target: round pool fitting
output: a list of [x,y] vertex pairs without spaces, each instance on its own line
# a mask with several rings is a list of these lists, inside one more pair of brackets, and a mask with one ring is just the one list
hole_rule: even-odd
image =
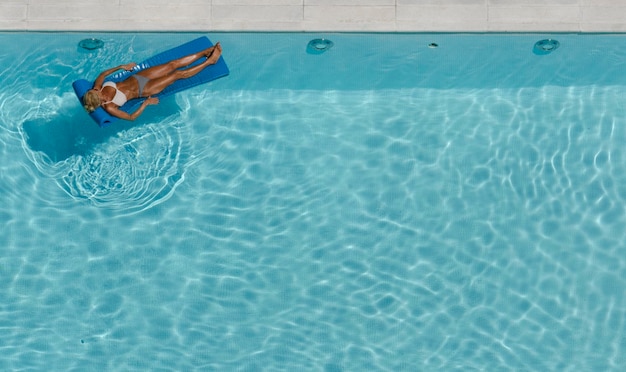
[[317,38],[319,39],[314,39],[309,42],[307,46],[307,51],[314,54],[320,54],[330,49],[334,44],[333,42],[327,39],[321,38]]
[[104,42],[102,40],[94,38],[89,38],[81,40],[78,44],[80,48],[88,50],[94,50],[102,48],[104,46]]
[[549,39],[544,39],[537,42],[536,42],[533,49],[536,54],[548,54],[552,52],[557,49],[560,45],[560,44],[557,40]]

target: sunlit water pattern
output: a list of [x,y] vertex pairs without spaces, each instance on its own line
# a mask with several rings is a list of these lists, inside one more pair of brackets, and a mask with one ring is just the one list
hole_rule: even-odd
[[[532,54],[533,43],[550,35],[401,35],[213,34],[209,38],[222,41],[231,76],[162,101],[134,123],[119,122],[102,130],[89,120],[71,91],[71,81],[123,62],[142,59],[198,35],[172,34],[104,34],[105,48],[91,53],[77,51],[77,42],[92,34],[0,34],[2,70],[0,74],[0,219],[0,371],[626,371],[626,257],[625,253],[626,157],[626,79],[624,69],[626,37],[618,35],[557,35],[562,47],[547,56]],[[318,36],[332,37],[335,46],[324,54],[306,54],[306,42]]]

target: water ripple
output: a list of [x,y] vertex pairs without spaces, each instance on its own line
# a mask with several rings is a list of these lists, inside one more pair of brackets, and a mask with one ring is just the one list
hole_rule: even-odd
[[168,199],[177,185],[184,179],[185,157],[182,152],[183,144],[183,134],[180,127],[168,122],[134,128],[121,132],[107,142],[99,145],[90,153],[85,156],[78,157],[68,164],[68,168],[59,181],[60,186],[71,196],[77,199],[85,199],[95,205],[128,212],[142,211]]

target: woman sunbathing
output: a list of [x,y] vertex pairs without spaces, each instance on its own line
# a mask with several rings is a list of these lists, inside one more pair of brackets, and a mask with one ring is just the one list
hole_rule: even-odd
[[[221,55],[222,49],[220,43],[202,51],[156,66],[140,71],[117,83],[109,81],[104,82],[106,77],[120,69],[131,71],[137,63],[129,63],[109,69],[101,73],[95,81],[92,89],[86,92],[83,98],[84,107],[90,113],[101,106],[111,115],[126,120],[135,120],[144,110],[146,106],[159,104],[158,98],[151,96],[159,93],[179,79],[184,79],[194,76],[208,66],[216,63]],[[129,100],[148,97],[135,112],[129,114],[119,109]],[[207,57],[204,62],[188,68],[184,68],[203,57]]]

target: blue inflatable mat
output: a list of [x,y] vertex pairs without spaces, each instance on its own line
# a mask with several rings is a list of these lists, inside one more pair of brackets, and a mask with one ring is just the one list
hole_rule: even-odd
[[[123,71],[112,75],[106,78],[105,81],[119,82],[140,71],[158,65],[163,64],[175,59],[206,49],[213,45],[207,37],[202,37],[156,55],[139,64],[131,71]],[[221,56],[216,64],[209,66],[199,73],[191,78],[178,80],[154,97],[162,98],[195,86],[206,83],[229,74],[229,70],[223,58]],[[101,106],[93,112],[89,114],[96,123],[102,127],[110,124],[114,121],[119,119],[106,112]],[[82,106],[82,97],[89,90],[93,88],[93,81],[88,81],[84,79],[76,80],[72,85],[77,96]],[[146,99],[144,98],[130,100],[120,108],[123,111],[130,113],[134,112],[141,104]],[[196,64],[201,63],[202,59],[194,63]]]

